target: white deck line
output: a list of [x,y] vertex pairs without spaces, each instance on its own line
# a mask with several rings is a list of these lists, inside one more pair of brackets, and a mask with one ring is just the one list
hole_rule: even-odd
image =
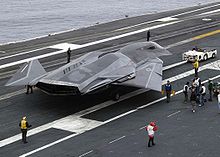
[[189,39],[183,40],[179,42],[177,42],[173,44],[167,45],[165,48],[167,49],[178,46],[191,42],[197,39],[190,38]]
[[216,4],[216,5],[204,7],[199,9],[194,10],[182,13],[176,15],[170,16],[173,17],[179,16],[183,15],[195,12],[207,9],[215,7],[220,5],[220,4]]
[[39,51],[45,49],[45,47],[43,48],[35,49],[30,51],[24,52],[19,53],[8,56],[2,57],[0,59],[1,60],[7,59],[12,57],[16,57],[17,56],[26,54],[31,53],[37,51]]
[[170,65],[163,67],[163,71],[166,70],[170,69],[183,64],[187,63],[187,61],[184,61],[180,62]]
[[54,145],[69,139],[75,136],[76,136],[76,134],[72,134],[68,136],[53,142],[44,146],[29,152],[18,157],[25,157],[40,151]]
[[200,15],[205,15],[214,13],[219,12],[220,12],[220,9],[216,9],[216,10],[211,11],[199,14]]

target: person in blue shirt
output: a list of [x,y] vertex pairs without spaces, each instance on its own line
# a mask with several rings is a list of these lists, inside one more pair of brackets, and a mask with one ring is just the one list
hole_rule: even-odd
[[166,95],[167,99],[167,103],[171,102],[170,101],[170,99],[172,88],[172,87],[169,80],[168,80],[166,85],[165,86]]

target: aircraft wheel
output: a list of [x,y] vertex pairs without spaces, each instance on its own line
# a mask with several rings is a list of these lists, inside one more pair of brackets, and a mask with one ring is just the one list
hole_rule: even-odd
[[203,60],[207,60],[208,58],[208,56],[206,55],[204,55]]
[[120,98],[120,94],[119,93],[115,93],[113,96],[113,100],[116,101],[118,101]]
[[215,53],[213,53],[212,56],[212,58],[215,58]]

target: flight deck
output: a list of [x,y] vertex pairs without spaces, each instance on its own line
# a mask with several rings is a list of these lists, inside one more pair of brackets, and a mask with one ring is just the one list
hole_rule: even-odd
[[[220,52],[220,3],[205,5],[130,18],[54,35],[0,46],[0,60],[0,104],[0,156],[12,157],[16,156],[25,157],[33,156],[82,157],[120,157],[124,156],[139,157],[151,156],[160,157],[183,157],[187,156],[200,157],[218,157],[220,141],[220,116],[217,104],[217,100],[215,96],[212,102],[207,101],[203,107],[196,107],[196,112],[192,114],[190,102],[184,104],[183,86],[187,81],[191,82],[194,77],[194,70],[191,62],[182,61],[182,54],[195,47],[211,47]],[[18,87],[4,87],[6,83],[19,68],[23,64],[31,60],[38,59],[47,72],[54,70],[66,64],[66,50],[71,47],[71,60],[93,51],[101,51],[106,53],[115,52],[127,45],[137,42],[146,41],[146,33],[149,29],[151,33],[150,40],[158,43],[173,54],[159,57],[163,62],[163,84],[170,81],[176,93],[171,99],[171,103],[166,103],[165,95],[155,91],[127,87],[123,87],[123,94],[118,101],[113,101],[106,92],[89,95],[77,96],[58,96],[48,95],[35,87],[33,94],[25,94],[26,90],[24,86]],[[215,82],[220,81],[220,53],[215,57],[200,62],[199,76],[208,89],[207,83],[210,78]],[[155,135],[155,147],[147,148],[148,137],[145,127],[150,121],[156,121],[159,128]],[[28,131],[27,144],[22,144],[20,129],[18,125],[23,116],[26,116],[28,121],[32,126]],[[209,95],[207,90],[206,99]]]

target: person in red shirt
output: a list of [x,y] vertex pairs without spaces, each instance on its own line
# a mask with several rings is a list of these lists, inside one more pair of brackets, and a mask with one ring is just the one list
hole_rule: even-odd
[[150,122],[150,124],[146,127],[146,131],[148,132],[149,139],[148,143],[148,147],[151,147],[151,142],[153,147],[154,144],[155,146],[154,139],[154,134],[156,130],[157,132],[158,128],[155,122]]

